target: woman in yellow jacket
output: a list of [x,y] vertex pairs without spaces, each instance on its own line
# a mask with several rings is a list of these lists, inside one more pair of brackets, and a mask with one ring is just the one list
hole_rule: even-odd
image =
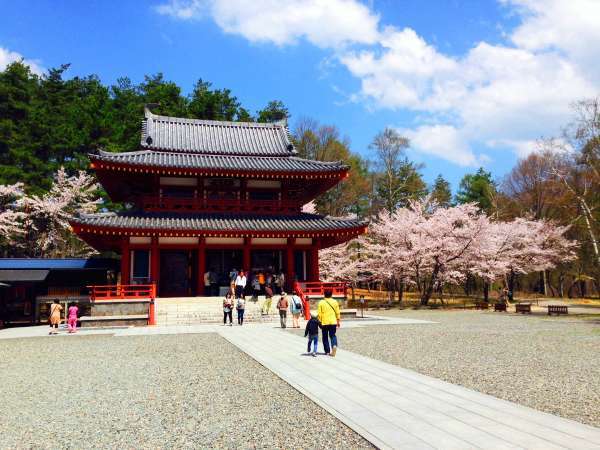
[[[337,342],[336,331],[340,324],[340,311],[338,302],[332,298],[332,290],[325,290],[324,294],[325,298],[318,303],[318,320],[322,329],[322,337],[325,353],[333,357],[336,355],[337,347]],[[330,349],[330,341],[331,343],[331,352]]]

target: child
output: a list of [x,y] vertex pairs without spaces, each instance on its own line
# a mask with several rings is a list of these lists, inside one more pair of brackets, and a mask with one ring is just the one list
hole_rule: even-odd
[[71,333],[75,333],[77,328],[78,311],[78,307],[73,303],[71,303],[71,305],[68,309],[68,332]]
[[245,301],[243,297],[241,297],[237,299],[236,307],[238,319],[238,325],[243,325],[244,316],[245,308]]
[[50,326],[50,330],[49,335],[58,334],[58,328],[61,321],[61,312],[63,308],[59,303],[59,299],[55,299],[53,303],[51,304],[50,309],[49,320]]
[[223,308],[224,316],[223,323],[225,326],[227,322],[227,318],[229,318],[229,326],[232,326],[232,315],[233,303],[233,299],[232,294],[228,293],[225,298],[223,302]]
[[[308,336],[308,343],[307,352],[315,358],[317,353],[319,324],[316,314],[312,314],[311,319],[307,322],[305,330],[305,337]],[[311,341],[313,344],[313,350],[311,354]]]

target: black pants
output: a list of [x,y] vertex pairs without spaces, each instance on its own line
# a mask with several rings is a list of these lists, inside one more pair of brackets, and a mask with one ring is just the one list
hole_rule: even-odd
[[218,296],[219,294],[219,287],[217,283],[211,283],[210,288],[211,293],[210,296]]
[[322,339],[325,353],[328,354],[330,353],[330,344],[337,347],[337,339],[336,335],[337,325],[323,325],[322,328]]
[[281,328],[286,328],[286,322],[287,314],[287,310],[279,310]]
[[237,309],[237,312],[238,324],[241,325],[243,324],[244,317],[244,313],[245,309]]
[[235,288],[235,294],[236,298],[242,298],[243,296],[244,291],[244,287],[240,285],[236,285]]
[[229,322],[231,325],[232,321],[232,311],[231,310],[227,311],[224,311],[224,320],[223,318],[224,324],[227,322],[227,318],[229,318]]

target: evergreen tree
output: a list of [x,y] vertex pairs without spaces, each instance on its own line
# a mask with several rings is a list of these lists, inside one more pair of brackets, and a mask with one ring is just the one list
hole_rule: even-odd
[[285,106],[282,101],[278,100],[274,100],[269,102],[265,108],[257,112],[257,122],[267,123],[271,123],[289,119],[290,115],[288,110]]
[[211,84],[200,79],[195,85],[192,93],[189,98],[188,112],[191,117],[199,119],[233,121],[240,119],[240,113],[244,119],[248,119],[247,111],[240,107],[240,103],[234,95],[232,97],[230,89],[215,90],[211,90]]
[[449,182],[443,178],[443,177],[440,173],[436,178],[434,182],[433,186],[431,190],[431,199],[435,201],[440,207],[447,207],[451,206],[452,200],[452,196]]
[[475,202],[481,210],[489,214],[492,210],[496,191],[496,185],[492,178],[491,173],[485,171],[482,167],[474,174],[466,174],[461,180],[458,191],[456,195],[456,202],[460,204]]

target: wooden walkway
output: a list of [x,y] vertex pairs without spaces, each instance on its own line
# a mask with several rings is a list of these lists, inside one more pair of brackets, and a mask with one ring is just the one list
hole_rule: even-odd
[[600,449],[600,429],[531,409],[392,365],[341,350],[335,358],[324,356],[313,357],[302,354],[306,351],[306,340],[270,325],[239,327],[223,327],[218,330],[219,334],[321,406],[379,448],[428,449],[538,449],[542,450],[563,449]]

